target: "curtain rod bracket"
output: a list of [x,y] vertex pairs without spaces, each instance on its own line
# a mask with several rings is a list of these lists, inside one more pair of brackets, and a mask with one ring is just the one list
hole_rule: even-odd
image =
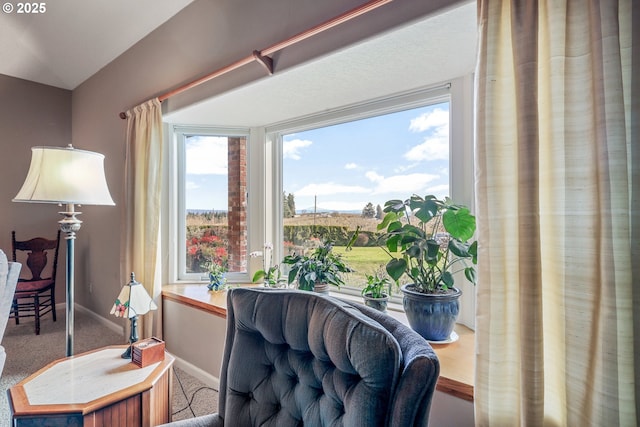
[[[249,56],[227,66],[217,70],[202,77],[159,96],[158,99],[161,102],[173,96],[238,68],[254,61],[257,61],[263,65],[272,76],[273,72],[273,60],[269,55],[288,47],[308,38],[332,28],[380,7],[393,1],[394,0],[370,0],[365,3],[338,16],[322,23],[308,30],[302,32],[272,46],[259,51],[254,51],[253,56]],[[122,111],[119,115],[120,118],[126,119],[126,114]]]
[[273,74],[273,61],[271,57],[267,56],[263,56],[260,51],[256,50],[253,51],[253,56],[257,62],[258,62],[264,66],[270,76]]

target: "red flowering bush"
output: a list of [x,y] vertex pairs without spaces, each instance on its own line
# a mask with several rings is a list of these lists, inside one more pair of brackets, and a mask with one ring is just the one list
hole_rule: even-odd
[[294,253],[296,247],[293,242],[289,241],[284,241],[283,243],[284,249],[284,253],[287,254],[293,254],[293,251]]
[[218,264],[226,269],[228,266],[228,253],[226,236],[219,236],[213,228],[199,228],[192,230],[187,229],[186,253],[187,257],[186,263],[187,272],[206,272],[205,264],[210,263]]

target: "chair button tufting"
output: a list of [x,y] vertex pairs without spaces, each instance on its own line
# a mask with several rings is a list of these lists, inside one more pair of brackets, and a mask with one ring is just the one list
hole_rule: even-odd
[[248,392],[247,394],[247,398],[250,400],[254,399],[253,398],[253,394],[252,392]]

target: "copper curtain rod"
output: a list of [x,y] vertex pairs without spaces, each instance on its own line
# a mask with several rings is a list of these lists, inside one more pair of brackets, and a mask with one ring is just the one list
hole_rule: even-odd
[[[252,62],[256,61],[265,67],[269,75],[273,74],[273,63],[272,59],[269,55],[281,50],[338,25],[348,21],[386,4],[394,0],[372,0],[364,4],[316,26],[260,51],[254,50],[252,55],[221,68],[191,82],[158,96],[160,102],[194,87],[248,64]],[[121,119],[126,119],[126,113],[122,111],[119,115]]]

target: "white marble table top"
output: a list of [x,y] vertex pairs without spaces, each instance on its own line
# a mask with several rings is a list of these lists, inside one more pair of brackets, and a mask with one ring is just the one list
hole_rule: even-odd
[[160,362],[141,368],[132,363],[130,359],[121,359],[123,348],[107,348],[95,352],[63,360],[44,371],[24,384],[25,393],[31,405],[74,404],[81,404],[90,402],[142,382],[150,375]]

